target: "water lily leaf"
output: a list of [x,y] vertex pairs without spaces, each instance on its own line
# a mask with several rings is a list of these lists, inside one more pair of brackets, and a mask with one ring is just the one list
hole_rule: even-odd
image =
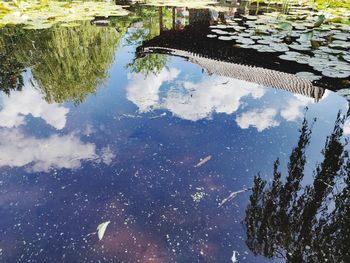
[[232,40],[231,36],[219,36],[218,39],[221,40],[227,41]]
[[311,81],[318,80],[322,78],[322,76],[319,76],[314,74],[310,72],[299,72],[295,74],[297,76],[303,79],[309,80]]
[[322,71],[322,75],[327,76],[325,77],[338,78],[346,78],[350,77],[350,71],[342,71],[329,69],[325,69],[327,70]]
[[246,38],[241,37],[237,39],[236,42],[243,44],[248,45],[254,44],[255,42],[254,40],[247,38]]
[[340,55],[340,58],[344,60],[345,61],[350,63],[350,54],[346,55]]
[[105,233],[107,227],[110,223],[110,221],[105,221],[107,222],[104,222],[100,224],[97,227],[99,241],[100,239],[101,241]]
[[293,27],[291,23],[287,22],[280,22],[277,26],[278,29],[284,30],[291,31]]
[[67,23],[79,21],[92,20],[98,16],[106,17],[111,16],[120,16],[129,14],[125,9],[112,3],[102,2],[73,2],[68,4],[64,2],[41,0],[42,1],[14,2],[12,8],[10,8],[4,16],[0,16],[0,25],[15,24],[23,24],[26,29],[44,29],[58,23]]
[[331,43],[329,45],[330,48],[341,49],[349,49],[350,47],[350,42],[340,40],[336,40]]
[[290,48],[295,50],[302,51],[306,51],[311,50],[311,44],[293,44],[289,45]]

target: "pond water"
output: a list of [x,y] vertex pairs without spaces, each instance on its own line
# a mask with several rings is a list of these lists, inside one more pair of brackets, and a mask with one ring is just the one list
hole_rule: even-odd
[[[279,53],[275,55],[233,47],[230,43],[206,37],[212,28],[201,18],[206,11],[196,12],[183,8],[135,7],[136,16],[84,22],[78,27],[55,27],[39,30],[25,30],[17,26],[6,27],[1,30],[0,101],[0,262],[327,262],[349,262],[350,186],[347,138],[350,133],[350,121],[346,119],[349,108],[347,90],[331,91],[346,87],[350,78],[336,79],[324,77],[318,83],[296,78],[294,73],[306,71],[316,73],[308,66],[278,59]],[[110,221],[100,241],[96,229],[100,223]]]

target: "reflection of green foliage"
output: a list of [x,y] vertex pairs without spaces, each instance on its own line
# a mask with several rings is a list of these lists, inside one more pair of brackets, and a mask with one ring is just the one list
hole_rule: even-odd
[[163,54],[146,54],[143,56],[135,59],[129,64],[126,66],[134,73],[142,73],[146,75],[147,75],[151,73],[156,74],[160,72],[165,66],[167,62],[167,56]]
[[148,7],[137,5],[135,5],[132,10],[135,15],[134,22],[142,23],[142,27],[133,29],[126,38],[126,43],[129,45],[141,45],[143,41],[149,40],[156,36],[158,36],[160,32],[159,23],[159,13],[158,8],[152,7]]
[[342,139],[344,119],[338,114],[332,134],[328,136],[323,151],[323,161],[315,166],[313,184],[303,187],[303,182],[305,167],[307,161],[305,150],[311,140],[311,131],[306,120],[304,120],[298,143],[291,153],[288,165],[288,173],[285,180],[281,180],[282,174],[279,170],[279,160],[274,163],[274,177],[270,186],[259,176],[255,177],[254,184],[250,198],[250,204],[247,209],[245,221],[247,228],[247,246],[256,254],[260,254],[269,258],[278,257],[284,258],[288,262],[349,262],[350,233],[348,228],[350,223],[350,159]]
[[15,58],[8,54],[6,54],[0,53],[0,59],[1,63],[0,72],[0,90],[5,92],[5,93],[9,95],[11,90],[19,90],[22,88],[23,84],[23,78],[21,74],[23,71],[23,65],[16,60]]
[[72,100],[76,102],[81,102],[89,93],[93,93],[107,76],[107,71],[109,66],[112,62],[116,46],[122,34],[117,35],[115,30],[111,28],[103,28],[92,26],[87,22],[83,25],[75,28],[56,28],[37,35],[35,42],[36,48],[32,56],[32,72],[34,77],[44,92],[48,101],[63,102],[68,100]]
[[1,38],[0,39],[0,90],[4,92],[9,95],[11,90],[20,90],[23,85],[23,78],[21,74],[24,70],[24,65],[20,62],[17,59],[14,55],[15,51],[14,43],[10,45],[7,40],[11,39],[14,37],[11,30],[3,29],[0,34]]
[[[126,38],[126,43],[129,45],[134,45],[138,46],[142,45],[143,41],[149,40],[159,35],[160,31],[159,14],[160,7],[148,7],[136,5],[132,11],[135,12],[137,19],[135,21],[142,23],[142,28],[136,28],[131,31]],[[141,57],[136,58],[130,63],[126,66],[134,73],[141,73],[146,74],[152,73],[156,74],[160,72],[165,66],[167,62],[167,56],[163,54],[147,54]],[[164,11],[164,8],[161,9]]]
[[12,55],[18,62],[26,67],[31,68],[32,74],[39,87],[43,92],[47,100],[51,102],[63,102],[71,100],[77,103],[82,102],[87,95],[94,92],[107,76],[108,67],[112,63],[115,51],[119,41],[125,32],[125,29],[118,32],[112,28],[94,26],[86,22],[75,28],[54,27],[50,29],[37,31],[27,31],[18,38],[17,36],[21,30],[17,28],[13,35],[17,37],[8,39],[7,45],[15,48]]

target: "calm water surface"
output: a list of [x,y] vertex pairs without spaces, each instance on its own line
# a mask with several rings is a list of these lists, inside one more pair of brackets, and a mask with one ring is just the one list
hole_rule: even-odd
[[[143,41],[151,39],[156,23],[151,18],[130,23],[118,19],[116,27],[101,27],[85,24],[77,28],[58,28],[34,32],[13,28],[1,32],[7,44],[3,62],[0,105],[0,262],[232,262],[231,257],[235,252],[238,262],[326,262],[346,262],[349,257],[349,165],[346,139],[350,132],[350,122],[337,117],[338,112],[346,114],[349,101],[330,90],[321,90],[309,95],[268,87],[222,74],[212,74],[190,59],[169,54],[148,54],[135,59],[137,49]],[[97,238],[96,226],[110,220],[102,241]],[[232,192],[241,191],[232,198],[227,199]]]

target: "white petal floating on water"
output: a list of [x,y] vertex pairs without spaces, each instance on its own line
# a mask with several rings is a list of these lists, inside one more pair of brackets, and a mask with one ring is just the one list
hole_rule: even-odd
[[214,34],[208,34],[207,37],[210,38],[216,38],[218,36]]
[[237,256],[235,255],[239,255],[238,251],[233,251],[233,254],[231,258],[231,262],[233,263],[237,263],[238,261]]
[[107,221],[105,222],[104,222],[98,225],[97,229],[98,233],[98,236],[99,240],[103,240],[102,239],[105,233],[106,229],[110,222],[111,221]]
[[196,168],[201,166],[205,164],[206,163],[211,160],[212,156],[210,155],[206,157],[200,160],[201,161],[194,166],[195,168],[196,166]]

